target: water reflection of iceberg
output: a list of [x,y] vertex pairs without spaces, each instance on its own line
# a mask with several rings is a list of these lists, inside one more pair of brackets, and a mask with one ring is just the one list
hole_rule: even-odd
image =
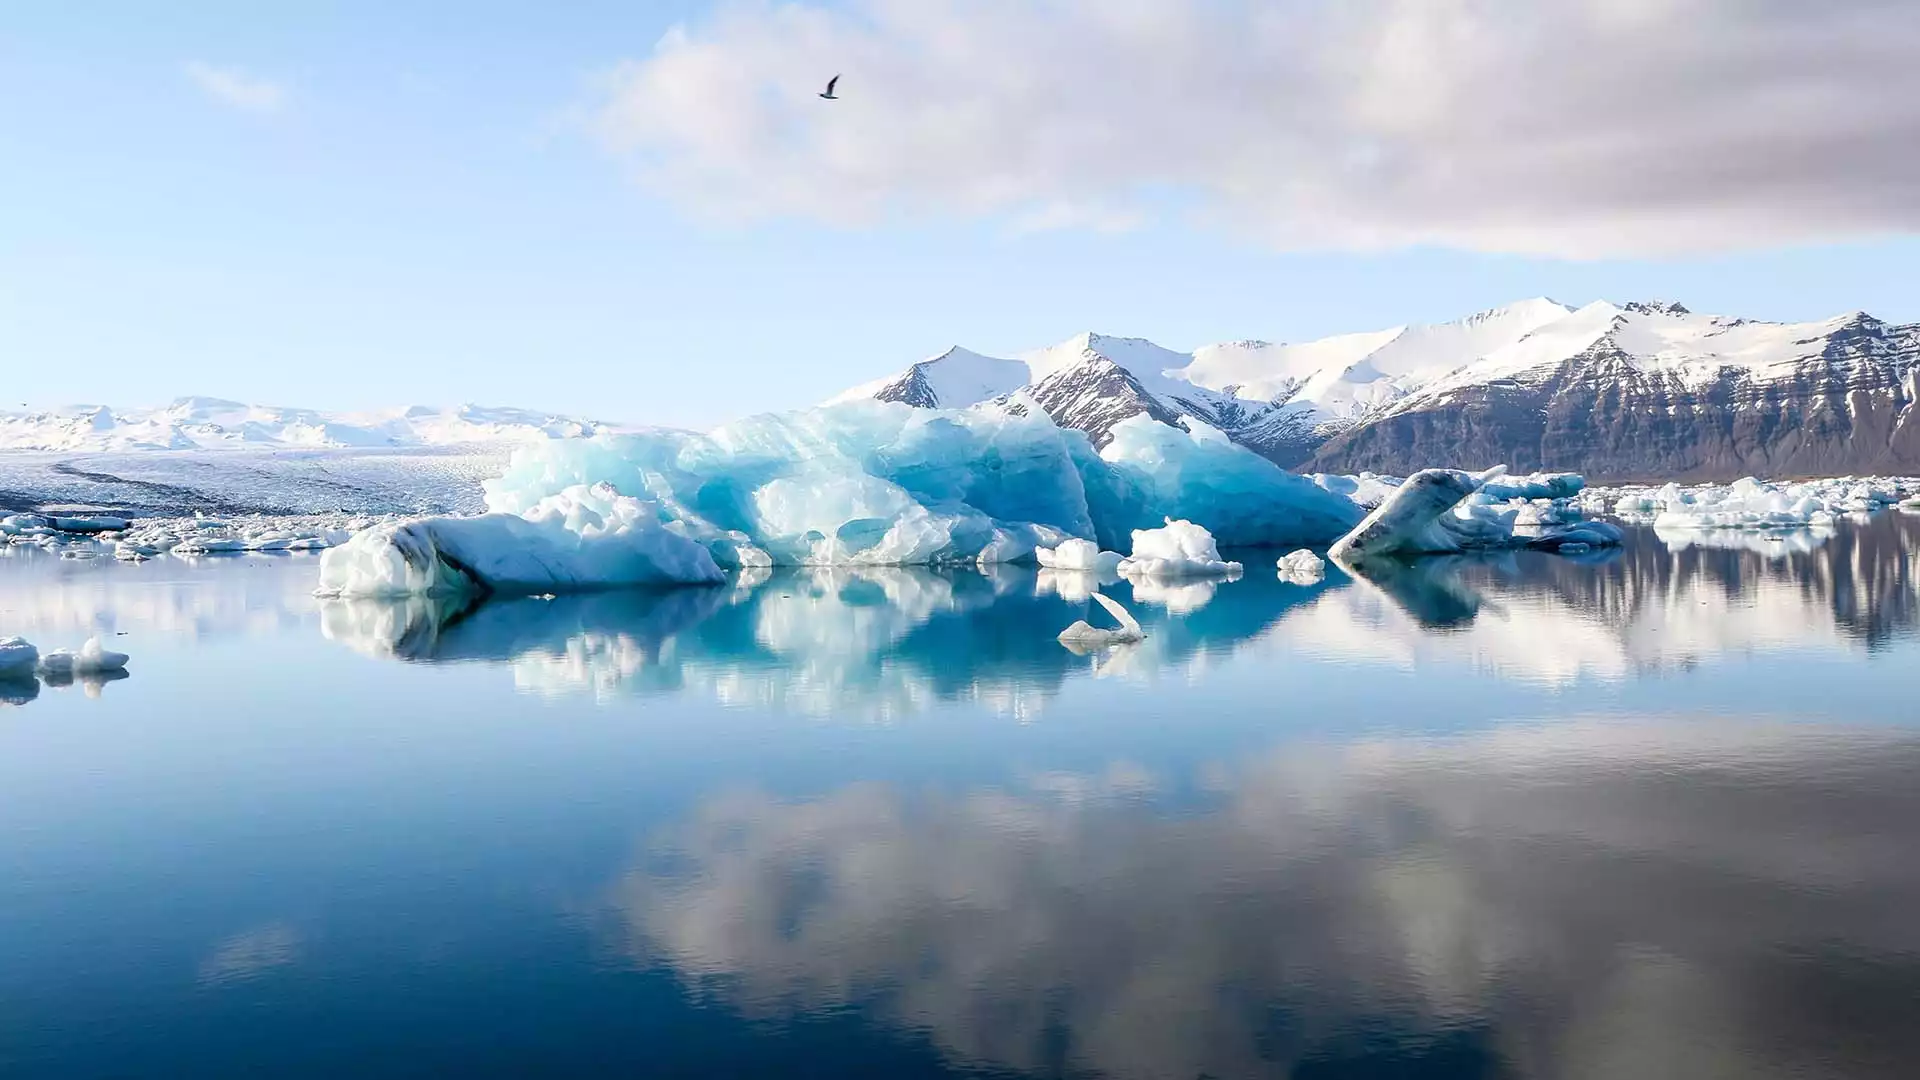
[[39,680],[30,674],[0,676],[0,705],[20,706],[30,703],[38,697],[40,690]]
[[[975,701],[1012,716],[1028,716],[1070,677],[1095,671],[1140,678],[1245,644],[1289,610],[1323,590],[1250,580],[1225,585],[1205,606],[1183,612],[1139,604],[1134,587],[1001,566],[987,573],[899,568],[823,568],[763,572],[728,589],[618,592],[468,603],[448,598],[330,601],[321,606],[323,634],[366,653],[416,662],[510,662],[518,686],[543,693],[647,694],[699,687],[723,702],[822,714],[894,717],[950,701]],[[1150,636],[1119,665],[1070,653],[1055,640],[1063,627],[1088,615],[1087,590],[1104,587],[1134,606]]]
[[1849,526],[1802,550],[1757,535],[1709,534],[1730,542],[1669,546],[1651,528],[1629,529],[1623,547],[1570,560],[1522,553],[1365,562],[1349,567],[1356,587],[1327,593],[1314,606],[1289,613],[1270,636],[1276,645],[1331,659],[1390,663],[1396,666],[1459,665],[1503,677],[1565,686],[1584,678],[1615,680],[1640,672],[1681,668],[1723,657],[1772,652],[1845,654],[1878,647],[1920,624],[1920,520],[1879,514],[1865,525]]
[[[1327,1075],[1505,1075],[1514,1062],[1528,1075],[1902,1076],[1920,1047],[1920,1034],[1864,1003],[1914,1000],[1920,951],[1920,870],[1897,854],[1920,842],[1920,744],[1910,734],[1660,720],[1509,727],[1470,738],[1297,748],[1182,775],[1154,776],[1131,764],[962,791],[857,784],[801,800],[743,791],[716,797],[643,840],[638,857],[604,892],[605,934],[643,966],[665,965],[694,987],[759,1021],[856,1009],[930,1038],[961,1067],[1117,1077]],[[1195,782],[1210,795],[1204,811],[1174,801]]]
[[1706,530],[1654,525],[1655,535],[1673,552],[1693,547],[1740,550],[1754,552],[1772,558],[1812,552],[1837,534],[1833,526],[1815,526],[1786,530],[1762,531],[1723,529]]

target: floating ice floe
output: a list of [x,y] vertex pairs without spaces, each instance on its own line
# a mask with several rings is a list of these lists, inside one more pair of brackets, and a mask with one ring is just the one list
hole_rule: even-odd
[[1300,548],[1277,560],[1278,576],[1280,580],[1295,584],[1308,585],[1317,583],[1324,579],[1326,566],[1323,559],[1310,550]]
[[1683,486],[1671,483],[1659,488],[1623,488],[1611,490],[1613,513],[1625,519],[1647,521],[1662,529],[1786,529],[1832,525],[1844,514],[1870,512],[1899,504],[1917,485],[1915,481],[1890,478],[1850,478],[1774,483],[1749,477],[1729,484]]
[[130,520],[121,517],[31,514],[15,514],[0,518],[0,535],[40,535],[49,533],[94,534],[122,530],[128,527]]
[[1117,564],[1118,573],[1131,578],[1173,578],[1236,575],[1242,571],[1241,563],[1222,560],[1214,536],[1204,527],[1189,521],[1168,519],[1161,528],[1134,531],[1132,535],[1132,554]]
[[707,548],[666,527],[658,518],[656,505],[615,493],[605,484],[572,487],[546,498],[522,515],[499,513],[470,518],[434,518],[388,524],[367,530],[322,555],[319,595],[355,597],[425,595],[497,591],[530,594],[601,587],[720,583],[725,577]]
[[17,636],[0,638],[0,680],[13,679],[17,680],[30,677],[37,668],[41,658],[38,649],[31,643]]
[[1491,500],[1506,502],[1517,500],[1563,500],[1577,497],[1586,487],[1585,477],[1574,473],[1533,473],[1518,478],[1499,472],[1486,477],[1477,494]]
[[[1195,421],[1187,431],[1137,416],[1114,426],[1110,443],[1096,453],[1085,433],[1059,428],[1036,409],[923,410],[892,403],[866,401],[748,419],[707,434],[673,431],[552,441],[518,449],[503,477],[485,482],[489,515],[473,519],[432,518],[363,534],[323,561],[321,591],[345,596],[368,589],[386,594],[457,587],[575,589],[620,584],[712,581],[718,568],[773,565],[926,565],[1036,561],[1044,547],[1057,559],[1082,560],[1087,549],[1058,554],[1072,539],[1091,543],[1097,569],[1100,549],[1166,519],[1190,520],[1230,544],[1324,542],[1347,530],[1362,514],[1354,504],[1276,466]],[[613,500],[623,500],[622,533],[612,537],[598,523]],[[595,506],[581,517],[552,510],[552,500]],[[704,563],[684,552],[680,541],[706,551]],[[493,552],[495,542],[518,545],[514,552]]]
[[1115,572],[1125,557],[1116,552],[1102,551],[1092,541],[1075,538],[1067,540],[1054,548],[1035,548],[1034,554],[1039,565],[1045,569],[1107,573]]
[[43,677],[80,677],[123,671],[130,658],[127,654],[106,650],[96,636],[88,639],[78,652],[64,649],[54,649],[40,658],[38,668]]
[[[1587,521],[1546,523],[1549,518],[1559,519],[1559,512],[1526,503],[1515,504],[1500,501],[1509,490],[1579,490],[1579,485],[1564,474],[1510,482],[1499,469],[1479,474],[1447,469],[1430,469],[1414,474],[1356,528],[1334,544],[1329,553],[1336,558],[1351,560],[1384,556],[1402,556],[1509,547],[1527,547],[1572,552],[1619,544],[1623,535],[1611,524]],[[1517,527],[1524,512],[1529,520],[1524,531]]]
[[1115,629],[1097,628],[1083,620],[1078,620],[1060,633],[1058,640],[1069,649],[1080,652],[1144,640],[1144,630],[1138,622],[1122,605],[1101,593],[1095,592],[1090,596],[1109,612],[1120,625]]

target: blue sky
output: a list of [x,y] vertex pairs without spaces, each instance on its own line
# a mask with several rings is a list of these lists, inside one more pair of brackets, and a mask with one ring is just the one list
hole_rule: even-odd
[[[1794,206],[1861,203],[1811,186],[1782,198],[1784,228],[1753,249],[1715,234],[1670,251],[1653,239],[1583,250],[1613,226],[1606,197],[1586,230],[1565,240],[1535,217],[1483,228],[1484,214],[1429,235],[1397,218],[1376,243],[1330,234],[1290,240],[1309,212],[1290,205],[1284,231],[1179,171],[1128,167],[1112,143],[1088,146],[1122,178],[1105,188],[1053,160],[1028,166],[1047,186],[988,196],[935,183],[843,132],[798,148],[789,129],[741,121],[742,141],[716,150],[646,119],[638,155],[606,135],[610,103],[675,82],[705,101],[734,101],[700,79],[732,79],[784,31],[767,8],[746,8],[733,28],[702,4],[256,3],[17,5],[0,23],[0,410],[85,401],[137,406],[191,393],[326,408],[471,401],[694,426],[814,400],[955,344],[1002,355],[1092,329],[1183,347],[1250,336],[1283,341],[1448,317],[1538,294],[1570,302],[1664,296],[1703,310],[1774,319],[1816,318],[1862,307],[1890,320],[1920,320],[1920,244],[1897,212],[1799,220]],[[861,49],[926,48],[922,28],[835,22],[869,16],[828,7],[791,70],[861,69]],[[912,152],[953,174],[1021,117],[1017,101],[1005,120],[975,101],[991,138],[951,149],[927,111],[874,119],[935,133]],[[1024,228],[1025,207],[1066,205],[1123,210],[1124,227]],[[660,61],[655,45],[676,24],[724,61],[691,74]],[[949,89],[899,85],[900,108],[949,108]],[[1170,130],[1120,101],[1111,126],[1122,134]],[[1088,131],[1100,98],[1049,121]],[[893,86],[871,62],[843,90]],[[1204,153],[1209,147],[1144,143],[1142,155]],[[1583,196],[1541,210],[1557,221],[1580,216]],[[1671,220],[1717,212],[1710,189]],[[195,79],[193,66],[235,82],[226,96]],[[729,114],[692,113],[701,132],[733,122]],[[1242,146],[1261,120],[1218,136]],[[735,206],[704,198],[717,177]],[[809,84],[782,108],[813,107]],[[654,167],[693,162],[668,180]],[[1275,173],[1246,174],[1271,190]]]

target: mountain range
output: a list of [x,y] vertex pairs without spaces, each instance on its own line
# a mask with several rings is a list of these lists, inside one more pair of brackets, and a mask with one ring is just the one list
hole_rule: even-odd
[[[1242,340],[1180,352],[1142,339],[1087,333],[1012,357],[992,357],[957,347],[836,396],[833,401],[872,398],[922,407],[1038,410],[1104,444],[1114,423],[1136,414],[1176,426],[1203,422],[1280,465],[1305,471],[1406,473],[1432,465],[1578,471],[1599,482],[1920,473],[1920,325],[1891,325],[1863,312],[1794,324],[1699,314],[1671,302],[1592,303],[1577,308],[1538,297],[1453,320],[1289,343]],[[599,421],[510,408],[414,406],[343,414],[188,396],[149,410],[92,406],[0,413],[0,450],[102,453],[157,450],[434,448],[506,443],[543,436],[578,436],[626,428]]]
[[834,400],[871,397],[920,407],[1038,409],[1104,443],[1114,422],[1140,413],[1170,425],[1201,421],[1281,465],[1308,471],[1404,473],[1435,464],[1580,471],[1597,481],[1732,479],[1751,474],[1780,477],[1920,470],[1920,325],[1891,325],[1862,312],[1796,325],[1696,313],[1672,302],[1592,303],[1578,308],[1538,297],[1454,320],[1290,343],[1238,341],[1179,352],[1144,340],[1085,333],[1053,346],[1002,359],[956,348],[840,394]]
[[582,436],[613,428],[602,422],[515,409],[465,405],[449,408],[415,406],[354,413],[331,413],[305,409],[250,405],[207,397],[184,397],[154,409],[115,409],[102,406],[78,406],[46,411],[0,412],[0,450],[94,452],[121,452],[142,450],[416,448],[518,441],[539,436]]

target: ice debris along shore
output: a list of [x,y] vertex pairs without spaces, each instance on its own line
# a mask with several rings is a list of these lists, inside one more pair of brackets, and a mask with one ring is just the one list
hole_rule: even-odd
[[[319,593],[349,596],[714,581],[724,569],[761,565],[939,565],[1031,561],[1075,538],[1095,544],[1094,557],[1137,531],[1160,532],[1172,520],[1204,529],[1211,545],[1326,543],[1352,527],[1363,513],[1356,504],[1253,454],[1198,422],[1182,430],[1139,416],[1120,422],[1098,451],[1084,433],[1055,426],[1040,410],[946,412],[868,401],[748,419],[706,434],[670,431],[554,441],[518,449],[503,477],[485,483],[488,515],[475,519],[429,518],[364,533],[323,557]],[[1167,552],[1141,552],[1148,559],[1188,558],[1172,541]],[[493,545],[510,541],[516,549],[508,560]]]
[[79,517],[37,514],[17,514],[0,517],[0,544],[33,545],[69,558],[112,557],[127,561],[140,561],[167,554],[185,557],[230,553],[320,550],[347,541],[353,534],[388,519],[351,514],[287,516],[258,515],[170,517],[131,519],[116,517]]
[[1912,501],[1920,491],[1920,481],[1910,478],[1848,478],[1772,483],[1749,477],[1730,484],[1682,486],[1670,483],[1661,487],[1620,487],[1596,490],[1582,502],[1588,512],[1609,512],[1625,520],[1650,524],[1659,529],[1774,529],[1829,526],[1845,515],[1872,512]]

